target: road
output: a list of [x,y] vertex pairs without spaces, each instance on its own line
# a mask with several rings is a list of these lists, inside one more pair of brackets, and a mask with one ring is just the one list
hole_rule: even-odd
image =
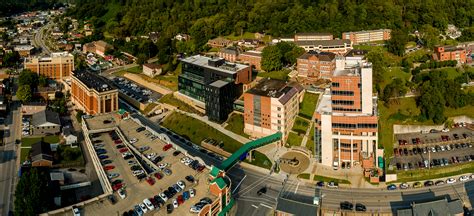
[[16,168],[17,160],[17,145],[14,140],[22,138],[20,133],[21,129],[21,118],[19,108],[18,106],[14,107],[12,104],[12,111],[6,119],[4,129],[4,146],[1,147],[0,160],[0,192],[0,215],[9,215],[9,211],[13,211],[13,194],[15,189],[17,178],[17,172]]
[[37,46],[38,46],[42,48],[42,52],[48,55],[51,54],[51,50],[46,46],[44,39],[44,31],[52,25],[52,23],[47,23],[47,24],[41,27],[36,34],[35,34],[33,43]]
[[[466,207],[471,208],[474,197],[474,181],[461,182],[426,188],[389,191],[385,189],[343,189],[315,188],[315,186],[306,184],[293,177],[288,178],[283,174],[274,174],[264,173],[250,169],[243,168],[238,164],[226,172],[232,181],[232,193],[237,202],[236,215],[269,215],[276,207],[278,195],[292,196],[308,200],[312,200],[315,195],[323,195],[322,204],[322,209],[326,211],[331,210],[338,211],[340,202],[345,201],[356,202],[364,204],[369,212],[376,212],[387,213],[396,211],[397,209],[408,208],[412,202],[422,202],[446,197],[450,200],[461,199]],[[190,154],[201,158],[209,165],[217,165],[219,161],[184,144],[176,136],[169,136],[173,141],[181,147],[189,151]],[[139,114],[136,113],[131,116],[137,118],[143,123],[151,128],[158,131],[162,130],[169,131]],[[267,187],[267,193],[259,196],[256,192],[263,187]]]

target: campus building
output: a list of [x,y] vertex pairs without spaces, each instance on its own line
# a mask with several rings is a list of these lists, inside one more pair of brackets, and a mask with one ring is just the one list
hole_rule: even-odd
[[227,62],[222,58],[213,58],[199,55],[195,55],[181,60],[182,64],[182,72],[178,78],[178,89],[180,94],[190,98],[194,105],[204,108],[206,113],[210,120],[220,122],[224,121],[233,110],[233,104],[236,99],[241,96],[244,89],[244,84],[250,83],[252,79],[251,70],[250,66],[241,64]]
[[463,47],[449,46],[438,46],[436,47],[435,48],[435,52],[433,55],[433,59],[437,61],[442,61],[455,60],[459,63],[463,64],[466,63],[466,49],[462,48]]
[[344,54],[348,52],[348,51],[352,49],[352,43],[351,41],[347,39],[342,39],[344,40],[323,40],[301,41],[295,41],[295,44],[300,47],[304,48],[307,52],[311,51],[332,52],[338,54]]
[[356,55],[350,55],[351,59],[340,59],[331,80],[331,87],[327,88],[319,100],[315,115],[315,157],[317,161],[323,165],[338,168],[344,163],[351,166],[361,163],[364,169],[374,169],[379,159],[377,156],[378,136],[377,97],[373,96],[372,85],[372,65],[363,58]]
[[304,90],[299,84],[291,82],[292,83],[287,83],[284,81],[272,79],[265,79],[261,81],[253,88],[244,93],[244,132],[254,138],[258,138],[270,135],[280,131],[283,135],[283,140],[286,140],[290,131],[293,126],[296,117],[299,111],[299,103],[302,102]]
[[239,56],[240,50],[237,48],[239,47],[224,47],[223,49],[222,47],[218,53],[218,56],[221,58],[225,59],[226,61],[233,62],[237,61],[237,60]]
[[376,30],[361,31],[353,32],[346,32],[342,33],[342,39],[347,39],[351,40],[353,44],[357,44],[364,43],[379,41],[388,40],[391,38],[391,30],[389,29],[380,29]]
[[326,52],[321,52],[311,51],[304,54],[297,58],[297,66],[298,76],[316,78],[330,79],[336,67],[336,56],[334,53]]
[[300,41],[311,41],[328,40],[333,40],[333,35],[330,33],[325,33],[311,32],[307,32],[305,33],[299,33],[295,34],[294,39],[295,42]]
[[245,63],[245,64],[249,64],[252,68],[257,70],[261,70],[261,64],[262,56],[262,52],[258,51],[248,51],[241,53],[239,56],[239,61]]
[[102,113],[113,112],[118,110],[118,90],[113,86],[110,83],[107,79],[96,74],[86,71],[74,71],[72,77],[71,86],[71,90],[72,102],[82,109],[88,114],[97,114]]
[[66,77],[69,77],[74,69],[74,56],[67,52],[60,52],[56,53],[52,53],[49,57],[41,57],[29,58],[25,59],[24,66],[25,69],[28,69],[40,75],[42,75],[52,79],[60,80]]

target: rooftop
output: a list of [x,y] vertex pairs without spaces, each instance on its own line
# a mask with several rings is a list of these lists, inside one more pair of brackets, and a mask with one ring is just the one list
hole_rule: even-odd
[[251,51],[247,51],[241,54],[242,55],[248,55],[252,56],[261,57],[262,53],[263,52],[252,50]]
[[229,82],[222,80],[218,80],[214,82],[209,85],[215,87],[220,88],[228,84]]
[[238,55],[239,54],[239,50],[235,47],[226,47],[228,48],[224,48],[220,49],[220,52],[234,55]]
[[365,56],[368,52],[366,50],[362,50],[352,49],[354,50],[350,50],[347,54],[346,52],[345,57],[350,57]]
[[286,103],[293,95],[298,93],[298,91],[302,88],[293,87],[299,85],[296,83],[288,83],[284,81],[273,79],[265,79],[261,81],[255,86],[255,87],[247,91],[247,93],[262,96],[275,98],[279,98],[281,103]]
[[303,32],[299,33],[296,33],[295,37],[296,36],[332,36],[332,34],[330,33],[313,32],[312,32]]
[[349,32],[345,32],[342,34],[349,33],[365,33],[374,32],[385,31],[389,31],[390,33],[391,29],[378,29],[376,30],[365,30],[359,31]]
[[73,72],[73,76],[77,78],[79,80],[89,88],[93,89],[99,92],[103,92],[112,90],[117,89],[112,85],[110,81],[105,78],[94,73],[86,70],[82,70],[84,71],[75,71]]
[[59,114],[55,112],[48,110],[43,110],[45,111],[38,112],[34,114],[33,113],[31,125],[36,126],[42,125],[46,123],[52,123],[58,125],[62,124],[60,122]]
[[305,53],[297,58],[300,59],[307,59],[312,56],[316,56],[320,61],[331,61],[335,59],[336,55],[334,53],[328,52],[321,52],[312,51]]
[[53,160],[51,148],[49,143],[46,143],[42,141],[32,144],[30,152],[32,153],[30,153],[33,163],[35,161],[45,159],[43,160],[48,160],[52,161]]
[[195,55],[181,60],[183,62],[215,70],[231,74],[234,74],[243,69],[250,67],[250,66],[242,64],[226,62],[223,58],[216,58],[218,57],[213,58],[199,55]]
[[439,215],[443,215],[447,216],[463,214],[464,213],[463,206],[461,200],[457,200],[449,202],[445,199],[422,203],[413,203],[411,209],[402,209],[397,211],[397,215],[402,216],[409,216],[428,215],[432,215],[434,216]]
[[143,67],[147,67],[153,69],[158,69],[162,68],[162,66],[157,64],[149,63],[145,64],[143,64]]
[[299,46],[324,46],[322,47],[329,46],[342,46],[347,44],[351,44],[351,41],[348,39],[344,39],[340,40],[319,40],[301,41],[296,41],[295,43]]

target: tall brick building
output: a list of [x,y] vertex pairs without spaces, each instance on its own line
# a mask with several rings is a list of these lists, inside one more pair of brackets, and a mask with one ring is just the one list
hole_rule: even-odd
[[249,65],[253,68],[257,70],[261,70],[261,64],[262,56],[260,51],[247,51],[245,52],[240,54],[239,57],[239,61]]
[[66,52],[61,52],[57,53],[52,53],[50,57],[43,57],[27,58],[24,63],[24,68],[45,76],[49,78],[59,80],[69,76],[74,69],[74,56]]
[[321,78],[326,79],[331,79],[332,74],[336,67],[336,56],[334,53],[324,52],[319,52],[312,51],[305,53],[297,58],[297,66],[298,76],[307,77]]
[[88,114],[97,114],[102,113],[113,112],[118,110],[118,91],[109,81],[102,77],[93,73],[86,71],[74,71],[72,76],[71,89],[72,102],[81,108]]

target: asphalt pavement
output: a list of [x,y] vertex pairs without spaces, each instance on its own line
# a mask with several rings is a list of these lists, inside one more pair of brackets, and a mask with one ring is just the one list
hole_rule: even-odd
[[15,190],[17,178],[17,171],[16,167],[17,161],[17,151],[19,146],[15,144],[15,140],[21,138],[20,132],[21,130],[21,118],[19,108],[15,108],[11,113],[6,119],[4,129],[4,144],[1,148],[0,157],[0,201],[0,215],[9,215],[9,212],[13,211],[13,195]]
[[35,33],[34,40],[34,44],[42,48],[42,52],[48,55],[51,54],[51,50],[46,46],[44,39],[44,31],[52,25],[52,23],[50,22],[40,28],[36,34]]

